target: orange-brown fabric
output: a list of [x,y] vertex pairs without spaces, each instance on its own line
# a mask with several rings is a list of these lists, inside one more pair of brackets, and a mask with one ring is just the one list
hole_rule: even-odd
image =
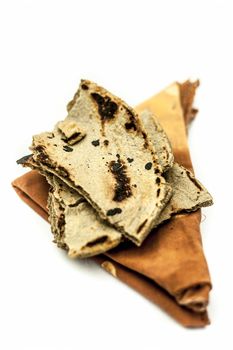
[[178,83],[180,90],[180,98],[183,111],[186,128],[188,128],[188,126],[195,117],[198,111],[197,109],[193,108],[192,104],[195,94],[196,88],[200,85],[199,81],[192,83],[188,80],[182,84]]
[[[201,242],[200,227],[201,213],[199,209],[197,212],[173,217],[169,222],[156,229],[149,235],[140,248],[136,247],[129,243],[124,247],[117,248],[106,254],[112,259],[123,265],[148,277],[153,280],[175,297],[177,301],[197,311],[202,311],[208,303],[208,292],[211,287],[210,277]],[[181,98],[180,90],[180,84],[173,84],[167,88],[143,103],[136,109],[140,112],[146,108],[155,114],[166,131],[172,146],[176,161],[191,170],[193,170],[187,142],[186,129],[185,121],[191,121],[186,115],[190,111],[194,94],[194,87],[186,82],[182,87],[184,96],[188,96],[187,99]],[[185,100],[185,110],[182,104]],[[185,88],[187,91],[185,95]]]
[[[103,255],[92,258],[106,270],[106,271],[111,273],[115,277],[119,279],[141,294],[152,302],[158,305],[166,312],[185,327],[201,327],[205,326],[209,324],[208,316],[206,312],[201,313],[197,313],[190,310],[177,304],[174,298],[169,295],[164,289],[160,287],[150,279],[121,265],[115,261],[108,259]],[[111,270],[109,272],[108,266],[110,262]],[[114,271],[111,271],[113,267]]]
[[[95,257],[95,261],[100,262],[105,269],[107,265],[102,263],[107,260],[116,271],[116,276],[123,281],[160,306],[184,326],[199,327],[208,324],[208,315],[204,311],[208,302],[208,297],[211,286],[210,278],[201,243],[200,228],[200,210],[194,213],[176,216],[167,223],[152,232],[141,247],[136,247],[129,243],[125,243],[101,257]],[[138,111],[148,109],[155,113],[165,129],[172,144],[175,157],[178,162],[192,170],[192,166],[187,143],[185,121],[189,122],[182,104],[180,84],[174,84],[137,107]],[[42,216],[46,219],[46,206],[48,190],[48,186],[44,178],[35,171],[31,171],[13,182],[13,186],[22,199]],[[193,96],[187,93],[191,105]]]
[[49,185],[44,177],[40,175],[37,171],[33,170],[29,172],[13,181],[12,184],[16,192],[23,201],[27,204],[42,217],[48,222],[47,202],[49,187]]

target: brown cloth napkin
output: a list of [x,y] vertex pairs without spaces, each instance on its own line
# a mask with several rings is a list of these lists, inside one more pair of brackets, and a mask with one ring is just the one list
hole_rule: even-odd
[[[106,254],[92,258],[106,270],[158,305],[184,326],[191,327],[202,327],[210,323],[206,310],[211,283],[208,268],[202,248],[200,229],[201,210],[194,213],[177,215],[151,233],[140,248],[128,243],[124,243]],[[172,145],[176,161],[193,171],[187,142],[186,127],[196,114],[196,110],[191,107],[198,82],[192,84],[188,81],[183,84],[174,83],[164,90],[136,107],[139,112],[147,108],[156,115],[167,133]],[[34,170],[13,181],[12,185],[20,197],[40,215],[47,220],[47,197],[49,187],[44,177]]]

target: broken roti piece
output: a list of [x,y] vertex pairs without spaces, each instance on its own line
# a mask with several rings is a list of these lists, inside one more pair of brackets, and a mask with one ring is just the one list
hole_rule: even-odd
[[172,186],[173,194],[167,206],[163,210],[160,215],[158,222],[159,224],[171,218],[171,216],[180,213],[190,212],[198,210],[199,208],[209,206],[213,204],[213,201],[211,196],[204,186],[197,180],[191,172],[182,166],[174,162],[174,166],[165,173],[165,177],[168,183]]
[[195,177],[191,172],[182,166],[174,162],[174,159],[171,146],[167,136],[165,132],[156,118],[150,111],[143,111],[140,115],[142,122],[150,140],[158,157],[158,161],[165,172],[164,176],[167,182],[171,185],[173,192],[170,200],[161,213],[156,225],[158,225],[171,218],[171,216],[180,213],[195,211],[200,208],[212,205],[213,201],[211,196],[205,188]]
[[58,247],[62,248],[68,251],[69,257],[76,258],[84,258],[103,253],[117,246],[122,241],[122,234],[99,217],[97,213],[87,201],[76,191],[68,186],[61,180],[53,174],[49,172],[49,168],[38,166],[31,155],[20,158],[18,163],[26,167],[39,171],[42,175],[46,177],[47,181],[50,185],[50,189],[48,195],[48,201],[47,206],[49,214],[49,221],[51,226],[51,230],[54,236],[54,241]]
[[59,202],[53,195],[53,188],[50,189],[48,196],[48,201],[47,206],[49,214],[49,221],[51,226],[51,230],[54,236],[54,243],[56,243],[58,247],[65,249],[67,249],[66,245],[64,241],[64,222],[65,224],[64,212],[63,208],[59,203]]
[[59,179],[54,176],[52,177],[53,187],[53,195],[55,199],[63,209],[64,221],[63,227],[62,240],[66,246],[69,256],[73,258],[77,257],[81,258],[88,257],[102,253],[117,246],[121,240],[121,234],[114,228],[99,218],[96,212],[86,200],[73,190],[71,189]]
[[[156,224],[161,212],[170,198],[172,193],[171,186],[167,183],[162,175],[162,168],[137,114],[127,104],[104,89],[89,81],[82,81],[78,93],[66,119],[62,125],[55,127],[52,138],[50,133],[44,133],[34,136],[32,146],[33,158],[38,165],[49,167],[49,172],[54,174],[64,181],[67,185],[80,193],[95,209],[101,218],[106,220],[136,244],[140,245]],[[81,141],[67,147],[67,143],[63,139],[66,132],[64,125],[73,123],[80,129],[85,131],[86,135]]]
[[148,138],[153,145],[154,151],[158,158],[158,161],[162,169],[162,172],[164,172],[171,168],[174,162],[174,158],[171,145],[165,132],[159,122],[154,115],[154,114],[147,110],[141,112],[140,118],[148,136]]

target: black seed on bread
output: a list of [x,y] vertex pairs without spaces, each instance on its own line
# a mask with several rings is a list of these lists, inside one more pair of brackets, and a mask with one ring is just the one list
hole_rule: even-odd
[[96,147],[100,145],[100,144],[99,140],[94,140],[90,143],[92,143],[92,145]]
[[119,214],[123,211],[122,210],[121,208],[113,208],[115,209],[111,209],[107,211],[107,216],[112,216],[118,214]]

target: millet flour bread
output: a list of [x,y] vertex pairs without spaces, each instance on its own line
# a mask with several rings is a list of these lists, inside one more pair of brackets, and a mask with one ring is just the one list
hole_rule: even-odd
[[[118,98],[114,96],[104,89],[88,81],[82,81],[78,93],[66,119],[62,123],[58,123],[52,133],[44,133],[34,136],[32,146],[33,158],[38,165],[49,167],[51,172],[62,179],[65,183],[79,192],[95,209],[101,218],[106,220],[128,238],[138,245],[140,245],[155,225],[163,208],[171,197],[172,190],[162,175],[162,170],[157,157],[136,112]],[[78,138],[80,132],[82,139]]]
[[[51,226],[57,245],[68,250],[69,257],[85,257],[99,254],[113,248],[120,243],[122,234],[102,220],[86,200],[76,191],[65,184],[61,179],[50,173],[50,167],[38,165],[31,156],[28,157],[23,157],[19,162],[34,169],[38,169],[47,179],[51,186],[48,201],[48,206]],[[173,156],[171,146],[165,132],[153,114],[145,111],[140,116],[154,150],[158,157],[158,161],[163,170],[170,169],[165,172],[165,178],[172,188],[173,192],[171,199],[162,212],[157,222],[157,225],[167,220],[173,215],[181,212],[197,210],[197,208],[211,204],[211,196],[194,176],[185,168],[173,162]]]

